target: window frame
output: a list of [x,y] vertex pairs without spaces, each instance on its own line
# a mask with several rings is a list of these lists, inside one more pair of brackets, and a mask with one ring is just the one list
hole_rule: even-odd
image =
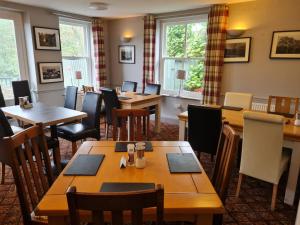
[[[85,56],[64,56],[62,51],[61,50],[62,59],[74,60],[75,59],[86,59],[87,62],[88,80],[89,83],[84,85],[92,85],[92,87],[95,83],[95,78],[94,63],[92,55],[93,54],[92,45],[93,45],[92,38],[92,25],[90,21],[85,21],[74,19],[63,17],[59,17],[59,24],[64,24],[72,26],[81,26],[84,28],[85,52]],[[64,85],[66,87],[65,82]]]
[[[183,24],[186,25],[192,23],[204,21],[208,21],[208,14],[206,13],[204,14],[198,15],[196,16],[180,17],[165,19],[163,19],[159,21],[160,25],[160,34],[159,63],[159,82],[161,83],[162,87],[161,92],[166,95],[194,99],[202,99],[202,93],[194,92],[190,91],[186,91],[182,88],[180,92],[180,96],[178,96],[178,94],[179,90],[168,90],[164,89],[164,72],[165,60],[168,59],[175,59],[183,62],[191,59],[194,60],[205,60],[205,56],[203,57],[188,57],[186,54],[186,49],[187,37],[185,34],[184,50],[185,56],[183,57],[170,57],[166,56],[167,47],[166,46],[167,35],[166,34],[166,29],[168,25],[179,25]],[[186,28],[185,31],[186,33]]]

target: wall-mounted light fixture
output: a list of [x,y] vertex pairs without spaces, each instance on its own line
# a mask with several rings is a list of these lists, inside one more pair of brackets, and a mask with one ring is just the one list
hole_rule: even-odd
[[227,31],[227,35],[231,36],[229,37],[235,37],[233,38],[239,37],[243,34],[245,34],[243,33],[247,30],[245,29],[228,29]]
[[121,42],[124,43],[129,43],[132,39],[132,37],[130,36],[121,36],[120,39]]

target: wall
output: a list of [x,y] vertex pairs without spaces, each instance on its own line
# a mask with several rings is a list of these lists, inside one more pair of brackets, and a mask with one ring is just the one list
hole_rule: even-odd
[[[120,19],[112,20],[108,21],[108,30],[110,50],[110,54],[109,58],[111,67],[110,68],[110,81],[111,87],[120,86],[124,80],[130,80],[138,82],[138,88],[142,88],[143,62],[143,37],[144,33],[143,26],[143,17],[133,17],[135,18]],[[118,58],[118,46],[123,44],[127,46],[127,43],[121,43],[120,38],[126,34],[130,34],[134,37],[128,45],[135,45],[135,64],[120,64]]]

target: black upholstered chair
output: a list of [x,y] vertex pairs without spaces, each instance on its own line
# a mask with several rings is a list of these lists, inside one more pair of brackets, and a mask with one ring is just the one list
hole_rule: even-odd
[[94,138],[100,141],[100,122],[101,98],[101,94],[92,92],[86,92],[84,99],[82,109],[83,112],[87,113],[87,117],[82,119],[81,123],[70,124],[59,126],[57,129],[58,136],[62,138],[72,142],[72,153],[75,154],[77,149],[76,141],[88,138]]
[[[144,90],[144,94],[151,94],[160,95],[161,85],[159,84],[147,83],[147,84]],[[151,114],[155,114],[156,110],[156,107],[154,106],[150,106],[149,109],[149,113]]]
[[106,115],[106,140],[107,138],[109,129],[113,122],[112,111],[114,109],[120,109],[120,104],[116,91],[113,89],[105,88],[101,88],[101,90],[103,97],[105,105]]
[[215,155],[217,150],[220,133],[222,125],[222,114],[221,107],[214,107],[202,106],[188,105],[188,140],[193,150],[198,153],[198,157],[200,158],[200,152],[205,152],[210,154],[213,161],[213,155]]
[[70,109],[76,110],[77,96],[78,87],[74,86],[67,86],[66,89],[65,98],[64,107]]
[[7,106],[6,105],[5,101],[1,87],[0,85],[0,108],[3,107]]
[[15,105],[19,105],[19,97],[29,96],[28,97],[29,102],[32,102],[31,92],[30,91],[29,84],[27,80],[23,80],[19,81],[12,81],[12,86],[14,95]]
[[137,82],[129,81],[124,81],[122,85],[121,90],[123,92],[129,92],[127,91],[132,92],[136,92],[137,88]]

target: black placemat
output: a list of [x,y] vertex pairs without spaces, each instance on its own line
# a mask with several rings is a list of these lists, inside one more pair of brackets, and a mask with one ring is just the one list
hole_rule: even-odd
[[129,100],[133,98],[121,96],[118,96],[118,99],[121,100]]
[[[127,152],[127,145],[130,144],[134,144],[138,142],[116,142],[115,148],[115,152]],[[153,151],[152,143],[148,141],[143,142],[145,143],[145,150],[146,152],[150,152]]]
[[147,96],[151,95],[152,94],[142,93],[136,93],[136,95]]
[[240,111],[244,109],[241,107],[226,106],[225,106],[222,106],[222,109],[231,110],[236,111]]
[[100,190],[100,192],[122,192],[137,191],[153,189],[155,189],[155,184],[153,183],[130,183],[112,182],[104,182],[101,187]]
[[197,161],[192,153],[166,153],[170,172],[173,173],[201,173],[201,170],[199,165]]
[[106,155],[101,154],[93,155],[81,154],[80,156],[79,154],[64,173],[64,175],[69,176],[92,176],[96,175],[97,172],[105,156]]

